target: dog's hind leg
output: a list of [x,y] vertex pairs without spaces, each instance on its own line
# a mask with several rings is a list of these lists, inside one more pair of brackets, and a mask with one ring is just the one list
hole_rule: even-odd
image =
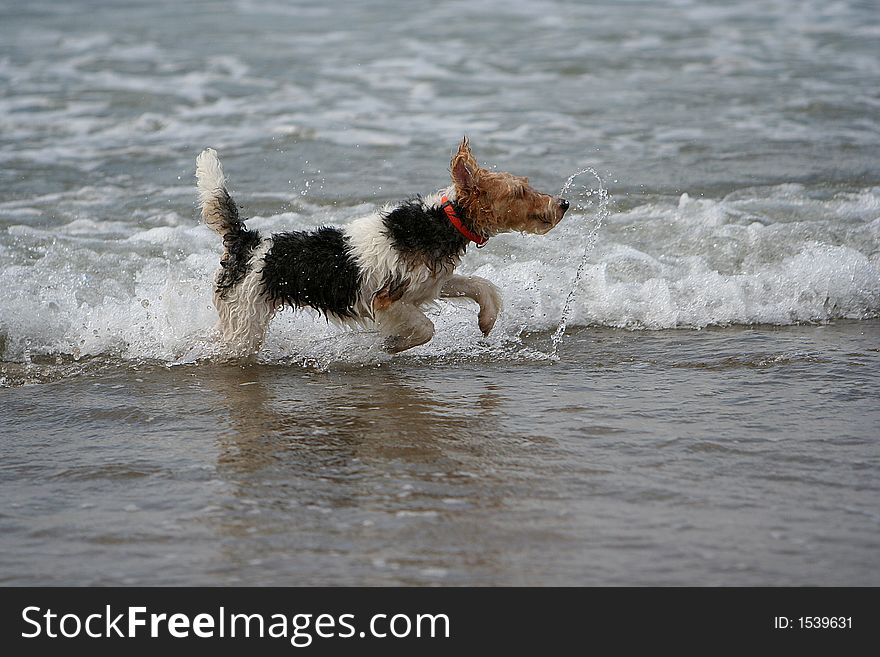
[[259,351],[268,329],[269,324],[277,309],[277,305],[265,291],[262,279],[262,264],[266,253],[271,246],[271,240],[264,240],[259,246],[252,250],[247,261],[240,269],[235,279],[230,279],[229,285],[222,285],[231,269],[227,266],[221,267],[214,291],[214,304],[219,314],[219,326],[223,342],[230,354],[237,357],[250,355]]
[[462,297],[469,298],[476,302],[480,308],[478,319],[479,326],[484,335],[488,335],[493,328],[503,305],[500,292],[496,286],[489,281],[480,277],[453,275],[443,286],[441,290],[441,297],[452,298],[458,298]]
[[246,286],[241,286],[223,295],[215,291],[214,302],[219,318],[218,326],[225,350],[232,357],[246,357],[258,352],[265,338],[269,323],[275,313],[275,306],[263,295],[254,298]]
[[203,221],[223,238],[223,252],[215,279],[214,303],[219,315],[219,328],[226,352],[237,357],[250,355],[258,351],[263,341],[270,321],[276,310],[275,305],[268,297],[262,285],[262,261],[271,244],[271,240],[263,240],[257,231],[248,229],[240,218],[238,208],[226,188],[226,178],[216,151],[207,148],[196,159],[196,173],[200,207]]

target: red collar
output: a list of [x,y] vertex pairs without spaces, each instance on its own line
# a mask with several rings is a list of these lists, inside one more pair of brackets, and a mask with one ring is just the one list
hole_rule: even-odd
[[453,205],[445,194],[441,199],[441,207],[452,224],[464,237],[473,242],[480,248],[486,244],[487,239],[475,233],[466,227],[456,213]]

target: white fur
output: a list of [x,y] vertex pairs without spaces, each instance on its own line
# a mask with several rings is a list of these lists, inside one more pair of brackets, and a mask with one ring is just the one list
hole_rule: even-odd
[[218,193],[226,187],[226,179],[219,159],[217,153],[214,149],[208,148],[198,155],[196,162],[196,168],[197,186],[199,194],[199,201],[202,206],[217,196]]
[[[343,230],[351,245],[353,255],[361,271],[362,283],[354,308],[356,316],[351,319],[331,318],[340,323],[362,325],[375,321],[386,338],[386,349],[395,352],[423,344],[433,337],[434,327],[423,311],[424,307],[442,296],[471,298],[480,305],[479,325],[485,334],[492,329],[501,306],[500,295],[494,285],[482,278],[453,276],[458,261],[440,271],[433,271],[422,265],[414,265],[400,257],[386,233],[382,216],[394,208],[387,207],[352,222]],[[271,320],[277,309],[262,286],[262,261],[274,242],[265,237],[251,255],[246,276],[232,288],[214,292],[214,303],[219,315],[218,329],[225,347],[232,356],[246,356],[259,350]],[[200,206],[205,223],[223,236],[229,224],[224,204],[220,202],[225,196],[226,177],[216,151],[207,148],[196,159],[196,172]],[[386,307],[377,310],[374,306],[375,297],[391,281],[404,282],[406,286],[403,296]],[[442,195],[454,200],[454,189],[450,187],[426,198],[424,203],[439,206]]]
[[361,270],[363,280],[355,312],[362,316],[372,318],[373,312],[372,301],[376,294],[391,280],[405,281],[408,285],[402,300],[419,306],[438,298],[440,288],[447,275],[437,275],[425,266],[413,266],[400,258],[391,241],[385,233],[382,214],[392,209],[387,207],[366,217],[355,220],[343,230],[352,247],[352,252]]
[[220,162],[216,152],[212,149],[205,149],[196,159],[196,171],[198,195],[202,217],[205,224],[224,238],[231,227],[231,223],[234,219],[230,214],[229,201],[226,190],[226,179]]
[[274,304],[269,300],[262,287],[262,269],[260,264],[273,243],[271,239],[265,239],[254,251],[249,262],[248,272],[240,282],[232,288],[223,291],[223,295],[215,289],[213,300],[219,316],[218,330],[220,331],[223,344],[232,356],[244,356],[258,351],[265,336],[269,323],[276,311]]
[[[452,270],[438,274],[423,266],[413,266],[400,258],[391,241],[386,235],[382,216],[394,209],[391,205],[353,222],[343,230],[352,245],[352,251],[363,275],[363,282],[356,308],[357,313],[364,317],[373,318],[372,299],[392,279],[407,282],[408,286],[402,300],[418,307],[422,306],[439,298],[442,285],[452,274]],[[445,195],[451,199],[455,198],[452,187],[427,197],[424,201],[426,205],[439,205],[441,196]]]

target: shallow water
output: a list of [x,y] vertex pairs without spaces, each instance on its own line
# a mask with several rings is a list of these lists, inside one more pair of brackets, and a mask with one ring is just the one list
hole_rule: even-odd
[[[73,583],[878,584],[878,349],[880,345],[880,58],[880,21],[873,3],[778,0],[631,2],[296,3],[248,0],[190,2],[0,1],[0,489],[0,583]],[[534,187],[555,193],[573,172],[592,166],[611,196],[599,231],[598,181],[577,178],[567,219],[546,237],[506,235],[467,255],[461,270],[492,279],[502,290],[507,308],[489,339],[480,337],[473,306],[449,302],[430,311],[439,333],[430,344],[394,358],[381,353],[375,334],[342,332],[307,313],[280,315],[254,364],[213,364],[211,281],[220,248],[215,236],[195,220],[194,157],[205,145],[218,148],[249,224],[266,232],[345,223],[384,204],[445,186],[450,152],[466,132],[481,163],[530,177]],[[556,355],[554,333],[564,318],[568,329]]]
[[282,365],[119,366],[46,385],[11,388],[4,393],[5,412],[18,426],[2,443],[0,571],[5,584],[751,584],[878,584],[878,387],[880,322],[870,321],[811,327],[632,332],[598,329],[576,331],[563,343],[557,363],[421,361],[405,356],[381,366],[342,367],[325,374]]

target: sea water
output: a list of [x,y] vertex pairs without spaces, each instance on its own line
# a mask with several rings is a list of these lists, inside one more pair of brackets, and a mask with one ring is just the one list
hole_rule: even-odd
[[[207,3],[32,0],[0,3],[0,368],[0,582],[22,584],[153,583],[582,584],[878,584],[878,443],[880,354],[880,199],[877,16],[872,3],[773,0],[640,2],[318,3],[230,0]],[[211,284],[221,246],[195,210],[194,157],[206,145],[218,149],[248,225],[265,232],[343,225],[383,205],[446,186],[450,154],[465,133],[483,165],[530,177],[533,187],[553,194],[569,176],[571,210],[548,236],[501,235],[466,255],[460,271],[489,278],[501,289],[506,306],[491,336],[482,338],[470,302],[442,302],[429,312],[438,334],[429,344],[391,358],[373,332],[342,332],[311,312],[281,312],[254,363],[216,364]]]
[[564,304],[559,324],[552,337],[552,357],[557,357],[560,344],[565,333],[573,304],[579,291],[578,286],[596,238],[604,220],[607,216],[609,196],[598,173],[591,167],[586,167],[569,176],[559,193],[564,198],[572,188],[577,177],[586,174],[592,175],[598,183],[598,188],[594,189],[585,187],[577,192],[578,201],[574,204],[574,210],[582,213],[593,205],[593,196],[597,197],[598,203],[595,213],[594,224],[587,233],[583,252]]

